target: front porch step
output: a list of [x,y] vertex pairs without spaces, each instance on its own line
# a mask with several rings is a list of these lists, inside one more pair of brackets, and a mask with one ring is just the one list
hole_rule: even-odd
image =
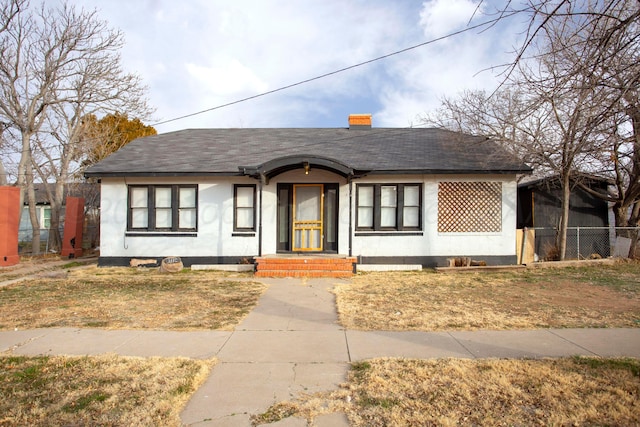
[[353,274],[353,267],[357,260],[355,257],[333,257],[293,256],[289,257],[285,256],[283,257],[258,257],[255,259],[256,263],[256,269],[255,276],[260,277],[351,277]]

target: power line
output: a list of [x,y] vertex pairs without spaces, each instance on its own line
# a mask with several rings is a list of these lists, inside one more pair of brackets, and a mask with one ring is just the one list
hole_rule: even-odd
[[399,50],[365,61],[339,69],[307,79],[290,84],[268,91],[202,110],[174,118],[158,122],[151,125],[153,127],[180,120],[227,107],[262,97],[328,77],[360,67],[417,49],[460,34],[476,29],[495,24],[500,19],[505,17],[501,16],[497,18],[477,24],[442,36]]

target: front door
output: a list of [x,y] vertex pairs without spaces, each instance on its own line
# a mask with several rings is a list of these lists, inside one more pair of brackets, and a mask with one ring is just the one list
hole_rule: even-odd
[[292,235],[293,251],[323,251],[323,210],[324,190],[322,184],[297,184],[293,186],[293,214]]
[[307,184],[278,183],[277,232],[277,249],[278,253],[299,252],[322,252],[337,253],[338,223],[338,191],[339,185],[335,183]]

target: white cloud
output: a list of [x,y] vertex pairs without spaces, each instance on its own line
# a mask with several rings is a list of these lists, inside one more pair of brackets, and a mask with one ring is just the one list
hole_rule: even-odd
[[[335,0],[269,0],[245,0],[238,2],[219,0],[193,0],[182,2],[155,0],[128,2],[126,9],[120,1],[70,0],[76,4],[90,8],[99,7],[99,16],[125,32],[127,43],[122,53],[125,68],[141,75],[150,89],[150,100],[157,108],[156,118],[165,120],[211,108],[327,73],[396,51],[463,28],[473,16],[478,0],[431,0],[421,4],[414,1],[356,0],[347,2]],[[160,132],[189,127],[234,127],[345,126],[347,113],[374,113],[374,125],[407,126],[422,112],[437,105],[440,96],[457,92],[465,88],[484,86],[493,82],[491,73],[474,74],[486,67],[501,62],[496,55],[504,51],[502,39],[478,31],[461,35],[371,64],[256,99],[157,127]]]
[[212,92],[213,94],[226,96],[235,94],[239,96],[250,93],[261,93],[267,91],[268,85],[263,81],[249,68],[242,64],[235,57],[227,60],[219,60],[217,63],[210,66],[203,66],[190,63],[186,63],[186,68],[189,78],[197,79],[191,83],[204,91]]
[[[499,84],[501,77],[489,68],[510,61],[511,57],[508,51],[513,39],[504,36],[505,26],[501,25],[483,32],[478,29],[468,31],[431,44],[409,55],[404,56],[390,67],[389,71],[394,76],[392,84],[387,85],[382,102],[383,106],[378,115],[386,126],[405,126],[418,124],[417,116],[438,107],[443,96],[452,97],[466,89],[481,89],[492,90]],[[424,33],[434,38],[474,25],[481,20],[486,18],[473,2],[465,0],[435,0],[424,3],[420,15],[420,26]],[[469,20],[473,15],[474,21],[470,23]]]
[[420,24],[423,28],[424,34],[429,38],[434,38],[441,37],[460,29],[467,25],[476,13],[482,13],[478,8],[478,2],[470,0],[432,0],[424,2],[422,11],[420,13]]

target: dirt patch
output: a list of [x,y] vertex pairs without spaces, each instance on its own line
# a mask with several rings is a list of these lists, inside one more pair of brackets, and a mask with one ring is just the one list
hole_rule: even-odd
[[117,268],[103,268],[92,267],[56,273],[47,272],[28,280],[0,288],[0,329],[30,329],[44,327],[84,327],[179,330],[208,329],[231,329],[254,307],[266,286],[233,274],[214,272],[192,272],[188,270],[177,274],[163,274],[151,269]]
[[305,396],[298,400],[275,405],[263,414],[253,418],[257,421],[279,414],[283,417],[295,415],[311,421],[321,414],[336,412],[346,412],[351,426],[434,426],[577,425],[638,425],[640,421],[637,399],[640,394],[640,362],[636,359],[614,359],[573,358],[550,360],[466,360],[448,359],[434,360],[378,359],[354,363],[347,382],[339,391]]
[[82,257],[75,259],[70,259],[51,254],[52,255],[45,255],[29,257],[21,257],[20,263],[13,266],[0,267],[0,283],[23,277],[45,272],[58,271],[70,268],[97,263],[97,257],[93,256]]
[[0,356],[0,426],[72,426],[83,425],[106,426],[180,426],[180,412],[190,397],[206,378],[215,361],[192,360],[180,358],[152,358],[146,359],[111,356],[91,357],[28,357]]
[[338,285],[335,289],[341,322],[346,328],[366,330],[415,330],[428,331],[451,330],[556,328],[579,327],[640,327],[640,263],[624,263],[619,265],[578,268],[544,269],[497,273],[469,273],[465,274],[422,272],[371,273],[358,275],[351,283]]

